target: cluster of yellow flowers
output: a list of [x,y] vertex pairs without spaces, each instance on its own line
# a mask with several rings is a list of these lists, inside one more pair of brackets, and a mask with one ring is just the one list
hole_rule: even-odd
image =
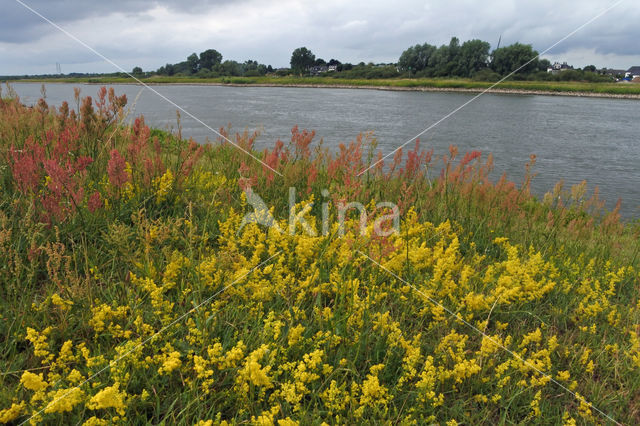
[[[616,353],[640,369],[640,338],[635,330],[622,331],[626,345],[617,341],[569,340],[550,320],[569,321],[586,328],[585,337],[600,333],[595,324],[622,325],[619,287],[635,271],[585,259],[550,258],[541,252],[510,243],[507,238],[496,238],[490,245],[493,255],[464,239],[461,227],[448,221],[437,225],[419,219],[414,210],[405,215],[403,232],[378,240],[357,234],[357,222],[349,221],[345,237],[288,235],[251,224],[239,231],[242,213],[229,208],[219,226],[215,247],[186,216],[175,234],[165,224],[134,219],[142,227],[137,238],[140,258],[130,261],[121,296],[100,296],[86,309],[86,300],[66,300],[55,293],[50,301],[62,311],[88,320],[77,336],[66,335],[65,323],[27,327],[25,337],[42,370],[25,371],[14,385],[15,398],[0,413],[0,423],[29,415],[33,421],[67,421],[62,415],[90,413],[84,424],[124,423],[153,408],[152,393],[186,408],[188,403],[174,395],[186,392],[215,407],[200,424],[224,424],[228,421],[288,425],[326,414],[339,424],[402,416],[409,423],[446,421],[452,425],[451,414],[470,415],[478,406],[518,407],[522,421],[542,417],[545,406],[563,390],[553,389],[552,379],[587,393],[580,383],[603,369],[598,360],[606,353]],[[591,422],[595,418],[588,400],[583,398],[563,415],[566,424],[574,422],[572,414]],[[174,178],[169,171],[155,182],[158,201],[168,194]],[[554,301],[573,292],[581,297],[560,312]],[[408,280],[402,283],[356,252],[363,251],[387,269]],[[195,173],[193,178],[209,185],[209,180],[223,178]],[[533,315],[531,305],[549,306]],[[200,307],[183,320],[182,315],[196,305]],[[272,255],[269,263],[253,269]],[[200,306],[211,295],[217,296]]]

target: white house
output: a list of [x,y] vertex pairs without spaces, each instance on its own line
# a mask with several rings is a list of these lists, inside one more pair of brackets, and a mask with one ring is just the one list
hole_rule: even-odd
[[640,77],[640,66],[633,66],[629,68],[625,74],[625,78],[630,78],[632,79],[636,77]]

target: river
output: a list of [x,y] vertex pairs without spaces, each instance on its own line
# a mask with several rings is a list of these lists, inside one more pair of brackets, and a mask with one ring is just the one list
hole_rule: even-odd
[[[538,156],[532,190],[539,195],[551,190],[557,181],[564,180],[566,187],[586,180],[591,190],[596,184],[610,209],[620,197],[623,201],[622,214],[627,219],[640,217],[640,100],[511,94],[484,94],[421,136],[421,145],[439,155],[447,153],[450,144],[458,145],[460,151],[479,150],[484,154],[493,153],[495,165],[494,180],[504,172],[512,180],[521,183],[525,166],[531,154]],[[277,139],[289,141],[293,125],[316,131],[318,142],[322,137],[324,146],[335,149],[339,143],[352,141],[360,132],[373,131],[383,154],[388,153],[473,98],[474,94],[445,92],[391,91],[360,89],[273,87],[234,87],[207,85],[160,85],[153,88],[213,128],[232,126],[233,131],[260,130],[255,148],[272,147]],[[113,85],[117,94],[126,93],[131,106],[136,98],[134,115],[144,114],[147,123],[155,127],[169,129],[176,127],[176,107],[149,90],[137,85]],[[96,96],[99,86],[86,84],[46,84],[47,103],[58,106],[65,99],[73,107],[73,87],[80,87],[82,95]],[[216,139],[216,134],[183,113],[181,121],[183,136],[202,142]],[[16,83],[11,85],[25,104],[34,104],[40,97],[40,84]]]

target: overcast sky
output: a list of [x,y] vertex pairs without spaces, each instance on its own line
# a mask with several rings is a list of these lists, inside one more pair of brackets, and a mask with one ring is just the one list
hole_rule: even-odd
[[[194,1],[164,0],[147,1],[143,0],[21,0],[127,70],[139,65],[145,70],[154,70],[163,65],[182,61],[191,53],[213,48],[222,53],[223,57],[241,62],[251,59],[278,67],[288,66],[291,53],[296,47],[305,46],[324,60],[335,58],[345,62],[396,62],[403,50],[417,43],[444,44],[455,35],[462,41],[477,38],[488,41],[494,49],[501,35],[503,45],[517,42],[528,43],[541,52],[613,4],[617,0],[583,0],[578,2],[561,0],[514,1],[504,0],[353,1],[335,0],[198,0]],[[0,0],[0,75],[55,73],[57,61],[65,72],[112,72],[116,69],[27,9],[15,0]],[[543,56],[553,61],[566,61],[575,66],[593,65],[625,69],[640,64],[640,6],[636,0],[626,0]]]

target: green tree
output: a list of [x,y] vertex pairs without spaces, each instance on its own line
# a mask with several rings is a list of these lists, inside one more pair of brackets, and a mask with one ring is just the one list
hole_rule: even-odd
[[187,57],[188,72],[191,74],[195,74],[198,70],[199,62],[199,58],[197,54],[193,53]]
[[310,67],[314,65],[315,61],[315,56],[310,50],[305,47],[301,47],[294,50],[291,57],[290,63],[292,70],[296,73],[301,74],[305,71]]
[[460,68],[460,56],[461,48],[459,40],[457,37],[452,37],[448,46],[447,53],[447,60],[445,68],[445,76],[455,76],[460,75],[459,66]]
[[457,75],[464,77],[470,77],[479,71],[487,67],[488,65],[490,43],[477,39],[464,42],[461,47],[459,54]]
[[551,62],[547,59],[539,59],[538,64],[538,70],[546,72],[549,67],[551,66]]
[[437,48],[425,42],[423,45],[417,44],[414,46],[410,47],[401,54],[398,63],[399,68],[403,71],[409,71],[414,74],[427,68],[430,60]]
[[200,53],[198,65],[199,69],[203,68],[212,69],[216,65],[220,64],[222,61],[222,56],[219,52],[214,49],[209,49]]
[[143,74],[143,71],[141,67],[137,66],[133,68],[132,73],[135,76],[139,76]]
[[538,68],[538,52],[534,50],[531,45],[518,43],[517,43],[494,50],[492,56],[491,68],[499,74],[504,76],[517,71],[518,74],[528,74]]
[[427,71],[426,75],[439,77],[443,76],[447,76],[449,72],[448,68],[449,58],[449,47],[446,45],[442,45],[436,49],[430,57],[427,67]]
[[220,64],[216,68],[221,75],[230,76],[241,76],[243,73],[243,69],[242,65],[236,61],[231,60],[227,60]]

